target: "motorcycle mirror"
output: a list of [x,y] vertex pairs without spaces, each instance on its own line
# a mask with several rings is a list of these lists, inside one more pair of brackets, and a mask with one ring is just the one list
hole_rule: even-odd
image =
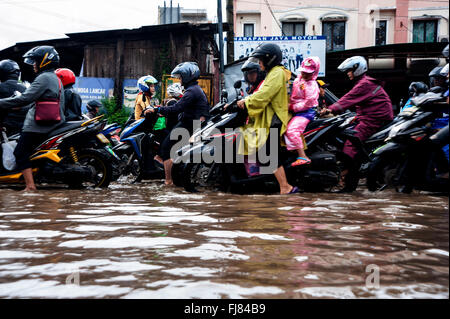
[[228,92],[224,89],[223,91],[222,89],[221,95],[222,99],[227,99],[228,97]]
[[241,80],[237,80],[234,84],[234,88],[236,89],[240,89],[242,85],[242,81]]

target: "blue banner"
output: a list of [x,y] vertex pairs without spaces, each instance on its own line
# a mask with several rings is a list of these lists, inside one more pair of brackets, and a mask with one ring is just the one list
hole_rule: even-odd
[[81,96],[82,100],[82,112],[85,113],[87,112],[86,105],[89,101],[94,100],[99,100],[106,98],[113,97],[114,85],[114,79],[110,78],[104,78],[82,77],[77,77],[76,82],[74,86],[75,91]]

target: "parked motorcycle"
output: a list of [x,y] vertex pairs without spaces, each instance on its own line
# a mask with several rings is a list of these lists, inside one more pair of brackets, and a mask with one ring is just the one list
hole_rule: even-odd
[[[77,188],[89,186],[94,187],[107,187],[111,181],[112,171],[111,165],[104,153],[100,149],[96,148],[97,141],[104,144],[104,137],[101,133],[106,123],[106,120],[100,121],[101,116],[87,121],[82,121],[64,122],[48,134],[48,139],[35,148],[33,154],[30,158],[32,165],[32,169],[36,182],[41,183],[62,183]],[[2,164],[0,167],[0,183],[23,183],[23,177],[21,172],[15,169],[7,170]],[[21,135],[17,134],[7,138],[11,141],[17,141]]]

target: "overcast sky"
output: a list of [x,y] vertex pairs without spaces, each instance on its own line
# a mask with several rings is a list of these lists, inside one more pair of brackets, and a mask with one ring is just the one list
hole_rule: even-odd
[[[157,14],[158,6],[164,6],[164,1],[158,0],[0,0],[0,50],[11,46],[18,42],[24,42],[60,38],[65,37],[65,33],[105,30],[109,29],[138,28],[144,25],[156,25],[158,20]],[[209,21],[217,22],[217,0],[172,0],[174,8],[180,3],[180,7],[192,9],[207,9]],[[223,19],[224,23],[226,19],[225,5],[226,0],[222,0]],[[170,0],[166,0],[166,5],[170,7]]]

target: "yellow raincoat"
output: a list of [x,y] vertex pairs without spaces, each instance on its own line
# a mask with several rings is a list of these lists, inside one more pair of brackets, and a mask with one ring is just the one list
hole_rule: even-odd
[[[243,131],[243,138],[239,147],[239,154],[247,155],[252,154],[264,145],[268,137],[273,116],[276,113],[282,124],[280,131],[280,137],[284,134],[291,116],[288,111],[288,104],[287,83],[291,76],[291,72],[282,66],[274,66],[268,73],[262,85],[259,90],[245,99],[245,104],[248,111],[249,119],[249,123],[239,128]],[[258,130],[263,128],[266,130]]]

